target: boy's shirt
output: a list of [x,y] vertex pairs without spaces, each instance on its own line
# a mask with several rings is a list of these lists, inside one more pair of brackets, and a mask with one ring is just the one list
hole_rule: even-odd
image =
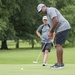
[[[37,30],[37,31],[41,33],[42,36],[41,41],[41,42],[45,43],[49,32],[50,32],[50,29],[49,24],[45,25],[43,24],[39,26]],[[50,41],[48,41],[49,44],[51,42],[51,38]]]

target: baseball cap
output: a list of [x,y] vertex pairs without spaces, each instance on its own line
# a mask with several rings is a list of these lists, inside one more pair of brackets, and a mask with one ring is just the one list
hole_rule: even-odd
[[42,20],[47,20],[47,16],[43,16]]
[[39,4],[37,7],[38,12],[40,12],[43,6],[45,6],[45,4]]

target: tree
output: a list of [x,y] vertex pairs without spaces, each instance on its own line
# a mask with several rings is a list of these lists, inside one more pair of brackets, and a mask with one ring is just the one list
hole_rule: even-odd
[[[9,39],[13,39],[11,38],[15,37],[15,31],[13,25],[10,21],[10,17],[13,15],[14,15],[18,5],[16,4],[15,3],[16,0],[15,1],[7,0],[0,0],[0,11],[1,9],[0,14],[1,18],[0,19],[0,35],[1,35],[0,39],[2,40],[2,45],[1,49],[8,49],[7,44],[6,45],[7,41],[5,40]],[[11,34],[12,34],[12,35],[11,36]]]
[[61,11],[65,18],[70,22],[71,28],[70,32],[69,33],[68,40],[71,44],[71,46],[75,46],[75,41],[74,43],[75,39],[74,36],[75,38],[75,22],[74,24],[75,20],[75,9],[74,11],[75,7],[74,5],[67,5],[67,6],[61,9]]
[[68,5],[75,5],[75,0],[57,0],[56,3],[56,8],[60,9],[63,8]]
[[[39,22],[37,22],[38,18],[38,14],[36,8],[36,4],[37,6],[38,2],[34,0],[30,1],[31,0],[18,0],[18,2],[17,2],[20,7],[20,11],[18,14],[17,12],[15,16],[12,16],[11,20],[14,25],[15,30],[16,32],[16,36],[21,39],[24,40],[22,39],[27,40],[31,40],[32,41],[35,37],[35,32],[33,31],[36,31],[36,24],[37,26]],[[33,41],[32,43],[34,44]],[[34,8],[34,12],[33,10]],[[34,2],[34,3],[33,4],[33,2]],[[17,19],[16,20],[16,18],[17,18]],[[32,46],[33,46],[33,45],[32,44]]]

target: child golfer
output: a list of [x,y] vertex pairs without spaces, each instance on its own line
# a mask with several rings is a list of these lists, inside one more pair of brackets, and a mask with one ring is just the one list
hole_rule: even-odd
[[[47,66],[48,53],[50,52],[53,41],[54,43],[55,32],[54,34],[52,38],[53,39],[49,39],[47,38],[49,31],[50,33],[50,26],[47,20],[47,16],[43,16],[43,20],[42,18],[43,23],[44,24],[40,25],[36,31],[36,34],[41,38],[42,46],[43,51],[42,49],[43,55],[43,62],[42,66]],[[43,48],[47,39],[48,39],[47,43],[44,49]]]

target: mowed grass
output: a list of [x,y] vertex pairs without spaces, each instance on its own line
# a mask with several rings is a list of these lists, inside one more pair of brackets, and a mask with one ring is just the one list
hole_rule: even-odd
[[[42,65],[43,58],[43,54],[42,53],[39,59],[38,64],[33,64],[33,61],[36,61],[37,56],[38,56],[41,51],[40,47],[39,49],[30,49],[31,45],[30,47],[27,43],[26,45],[25,44],[23,45],[23,43],[21,43],[20,48],[21,49],[15,49],[15,45],[13,45],[14,43],[12,45],[11,41],[9,44],[8,42],[9,48],[13,48],[12,47],[14,48],[10,50],[0,50],[0,75],[75,75],[75,48],[64,48],[64,58],[65,68],[63,69],[50,69],[50,66],[54,64],[56,61],[56,52],[55,48],[52,48],[51,52],[49,53],[48,60],[48,66],[44,67]],[[28,47],[30,48],[28,50],[27,46]],[[25,49],[24,46],[25,45],[26,47]]]
[[[51,64],[47,66],[45,67],[41,66],[41,64],[1,64],[0,67],[0,75],[75,75],[75,64],[66,64],[64,69],[50,69],[50,67],[48,67],[52,65]],[[24,70],[21,70],[22,69]]]
[[[36,60],[38,56],[41,51],[41,49],[13,49],[11,50],[0,50],[0,64],[32,64],[32,62]],[[64,63],[69,64],[75,64],[75,48],[64,48]],[[54,47],[49,54],[48,59],[48,63],[51,64],[55,63],[56,61],[56,51]],[[38,64],[41,64],[43,59],[43,54],[41,54],[41,55],[38,62],[40,63]]]
[[[43,55],[41,55],[39,60],[38,63],[39,64],[34,64],[32,63],[34,59],[34,61],[35,61],[37,57],[41,50],[39,49],[32,49],[34,50],[30,49],[18,49],[8,50],[4,50],[0,51],[0,75],[75,75],[75,48],[64,48],[64,58],[65,68],[63,69],[50,69],[50,66],[54,64],[56,61],[56,52],[54,48],[53,48],[51,52],[50,54],[49,52],[48,65],[49,66],[43,67],[42,65],[42,61]],[[21,70],[22,69],[24,70]]]

